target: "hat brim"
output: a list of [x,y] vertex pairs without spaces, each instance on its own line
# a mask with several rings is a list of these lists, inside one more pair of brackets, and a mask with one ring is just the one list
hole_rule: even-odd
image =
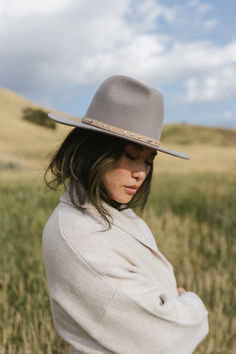
[[138,141],[134,139],[131,137],[125,136],[112,131],[108,131],[101,128],[83,123],[81,118],[73,117],[68,117],[70,116],[54,113],[50,113],[49,112],[48,117],[54,121],[61,124],[80,128],[95,131],[102,133],[107,134],[114,136],[145,146],[149,147],[161,152],[180,158],[189,160],[191,157],[188,155],[184,153],[171,150],[161,146],[154,146],[148,143],[149,142]]

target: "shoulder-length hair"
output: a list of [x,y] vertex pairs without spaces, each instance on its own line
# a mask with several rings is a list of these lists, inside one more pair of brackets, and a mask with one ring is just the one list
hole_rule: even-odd
[[124,151],[125,146],[130,142],[123,139],[106,134],[78,128],[74,128],[65,139],[59,148],[53,155],[49,164],[45,172],[44,179],[47,186],[51,189],[55,190],[58,186],[63,185],[69,193],[71,201],[76,208],[85,212],[87,211],[82,207],[86,200],[92,203],[100,215],[110,227],[110,220],[111,216],[104,206],[102,200],[119,210],[139,207],[142,211],[147,201],[149,193],[152,174],[152,167],[143,183],[129,203],[121,205],[113,200],[106,189],[103,182],[104,175],[109,171],[115,168]]

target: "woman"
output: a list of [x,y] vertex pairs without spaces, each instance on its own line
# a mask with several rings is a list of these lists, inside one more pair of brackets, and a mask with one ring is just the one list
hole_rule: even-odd
[[187,159],[187,155],[161,147],[159,143],[163,121],[163,97],[160,92],[128,77],[122,76],[114,76],[109,78],[100,86],[93,99],[83,120],[50,113],[50,118],[60,123],[76,127],[70,133],[52,159],[47,171],[52,172],[54,179],[48,183],[51,187],[64,184],[65,192],[45,227],[43,237],[43,253],[53,319],[57,332],[70,346],[71,353],[169,354],[173,353],[190,354],[208,332],[207,310],[199,297],[193,293],[177,287],[172,266],[160,252],[148,227],[131,209],[138,206],[144,207],[149,193],[154,158],[158,151]]

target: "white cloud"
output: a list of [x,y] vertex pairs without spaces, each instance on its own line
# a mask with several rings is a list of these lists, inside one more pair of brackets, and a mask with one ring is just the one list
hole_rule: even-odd
[[176,16],[176,6],[174,7],[170,7],[163,5],[158,2],[154,0],[146,0],[141,2],[140,2],[138,6],[136,4],[137,14],[142,17],[142,22],[145,21],[145,25],[147,26],[154,27],[156,19],[159,17],[163,17],[168,23],[173,22]]
[[[1,45],[0,62],[0,76],[3,84],[18,91],[39,93],[44,98],[68,92],[75,87],[97,83],[109,75],[118,74],[124,74],[132,76],[158,87],[168,84],[174,85],[178,82],[185,83],[187,91],[178,99],[190,102],[211,101],[225,99],[226,95],[231,95],[235,89],[236,40],[224,45],[217,45],[205,40],[192,42],[184,41],[156,31],[156,23],[160,18],[170,25],[175,23],[177,15],[177,6],[169,7],[162,2],[151,0],[142,1],[122,0],[96,0],[42,0],[38,3],[30,0],[8,0],[1,3],[0,12],[0,39]],[[211,9],[211,5],[196,0],[192,0],[188,7],[201,14],[205,14]],[[217,23],[216,19],[205,19],[205,29],[212,29]]]
[[[49,94],[50,89],[57,91],[58,87],[67,87],[84,81],[78,78],[78,73],[86,71],[86,60],[112,51],[114,46],[122,46],[131,40],[133,31],[123,20],[125,14],[129,9],[129,0],[116,1],[102,0],[95,2],[91,0],[78,1],[67,7],[67,12],[59,12],[51,16],[45,16],[40,13],[35,16],[30,16],[26,19],[20,16],[11,19],[1,15],[0,21],[2,28],[0,32],[1,51],[0,58],[1,62],[0,69],[0,75],[2,83],[6,82],[17,90],[21,85],[26,92],[30,90],[41,91],[41,94]],[[93,75],[100,69],[95,67],[89,80],[93,82]],[[17,12],[19,4],[15,2]],[[43,85],[47,89],[42,89]]]
[[[150,31],[150,23],[147,19],[152,18],[153,22],[156,17],[163,15],[170,20],[171,14],[166,6],[160,7],[158,3],[152,1],[148,2],[149,8],[144,9],[142,1],[135,9],[137,18],[127,22],[126,16],[132,12],[131,1],[125,0],[116,1],[102,0],[95,2],[91,0],[77,2],[75,0],[72,7],[68,7],[66,12],[54,14],[54,16],[45,16],[40,13],[36,16],[29,16],[27,21],[20,16],[14,18],[14,28],[12,25],[13,21],[3,21],[6,30],[0,32],[0,38],[2,45],[1,61],[5,64],[0,66],[0,75],[2,82],[6,81],[17,88],[23,84],[26,91],[31,87],[42,92],[50,94],[50,89],[56,91],[64,86],[65,88],[99,81],[110,74],[123,73],[144,77],[150,76],[150,69],[156,65],[155,60],[165,49],[165,43],[168,39],[166,35],[161,36],[145,32]],[[42,90],[42,86],[47,86],[47,90]],[[145,12],[146,16],[139,16]]]
[[227,67],[229,68],[224,68],[220,71],[216,71],[210,75],[201,78],[193,77],[187,80],[186,83],[187,92],[186,99],[187,102],[195,103],[204,102],[212,102],[220,100],[227,98],[235,97],[236,87],[236,68],[232,67]]
[[28,17],[34,15],[45,14],[45,15],[49,14],[53,14],[61,11],[67,7],[71,2],[71,0],[42,0],[38,1],[26,0],[14,1],[16,0],[2,0],[0,3],[0,14],[7,17]]
[[208,78],[204,78],[202,82],[197,78],[190,78],[190,79],[186,81],[187,93],[187,101],[192,102],[205,101],[214,100],[217,98],[218,90],[217,88],[218,84],[218,80],[214,77],[206,77]]
[[162,37],[145,35],[133,35],[131,41],[129,41],[120,47],[114,48],[110,51],[106,51],[89,57],[84,58],[82,67],[78,69],[77,75],[73,75],[74,80],[81,83],[85,83],[93,77],[94,80],[99,81],[106,76],[115,73],[120,73],[132,76],[133,75],[140,78],[150,78],[157,64],[157,59],[165,49],[165,41]]
[[207,30],[211,30],[219,24],[219,20],[215,18],[207,20],[203,23],[203,27]]
[[210,11],[210,10],[212,7],[212,5],[206,2],[201,1],[197,0],[192,0],[187,4],[191,7],[195,8],[196,11],[200,14],[205,14]]
[[154,86],[160,87],[168,83],[173,85],[180,80],[185,83],[186,89],[182,96],[178,95],[180,101],[191,102],[209,102],[224,100],[228,97],[232,97],[236,91],[236,40],[225,46],[214,46],[209,42],[201,42],[191,43],[177,42],[173,44],[171,48],[167,50],[168,39],[164,37],[156,35],[147,35],[135,34],[130,30],[130,38],[119,47],[114,46],[111,50],[101,51],[91,56],[86,56],[78,63],[77,70],[74,72],[75,64],[71,66],[70,81],[76,84],[85,84],[92,80],[99,82],[105,77],[117,73],[129,75],[148,82]]

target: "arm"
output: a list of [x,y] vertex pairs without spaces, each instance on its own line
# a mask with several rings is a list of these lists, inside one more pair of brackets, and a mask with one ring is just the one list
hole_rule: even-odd
[[170,296],[158,290],[159,289],[146,279],[137,275],[138,286],[130,291],[126,289],[118,288],[114,294],[101,319],[94,334],[95,338],[111,351],[117,353],[164,354],[190,354],[207,334],[208,330],[207,312],[200,298],[195,294],[191,292],[185,292],[180,296],[176,297]]

